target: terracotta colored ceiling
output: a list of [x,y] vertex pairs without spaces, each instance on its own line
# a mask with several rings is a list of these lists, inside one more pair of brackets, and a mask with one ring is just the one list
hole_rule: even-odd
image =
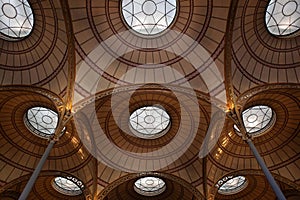
[[[264,25],[264,12],[268,1],[243,1],[179,0],[180,8],[175,20],[169,29],[159,37],[146,38],[129,31],[121,16],[120,0],[43,1],[30,0],[35,18],[35,25],[31,35],[22,40],[13,42],[0,39],[0,199],[17,199],[47,146],[48,141],[32,135],[23,122],[25,112],[32,106],[45,106],[61,113],[64,107],[73,106],[72,112],[73,118],[66,123],[67,131],[55,145],[28,199],[71,199],[54,190],[50,184],[55,176],[71,174],[82,180],[86,186],[83,194],[72,199],[146,199],[133,191],[133,182],[145,172],[153,171],[166,180],[167,190],[155,199],[275,199],[275,195],[263,175],[247,144],[234,132],[232,119],[226,118],[223,111],[228,109],[226,100],[232,94],[236,106],[242,110],[254,105],[264,104],[270,106],[276,113],[276,122],[270,131],[252,140],[288,199],[298,199],[300,191],[300,132],[299,128],[300,114],[300,37],[278,38],[269,34]],[[158,105],[165,107],[171,119],[171,127],[167,134],[155,140],[147,140],[135,137],[128,123],[129,114],[141,106]],[[241,192],[230,197],[218,193],[215,185],[220,178],[229,175],[244,175],[248,181],[248,187]],[[207,155],[201,150],[204,143],[210,151]]]
[[255,86],[270,83],[295,83],[299,84],[300,80],[300,72],[299,68],[300,62],[300,41],[299,37],[278,38],[273,36],[266,30],[265,21],[265,11],[269,1],[260,1],[250,0],[246,2],[238,2],[232,38],[232,61],[231,59],[233,82],[235,93],[238,95]]
[[12,42],[1,39],[0,42],[1,49],[0,70],[1,77],[0,80],[1,85],[33,85],[48,89],[62,96],[64,95],[66,89],[67,83],[68,66],[67,59],[67,47],[68,49],[66,29],[60,3],[59,1],[30,1],[34,14],[35,24],[31,35],[23,40],[16,42]]

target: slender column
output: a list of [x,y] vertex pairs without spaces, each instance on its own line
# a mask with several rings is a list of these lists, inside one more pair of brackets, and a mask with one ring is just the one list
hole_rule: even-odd
[[24,189],[22,193],[19,198],[19,200],[26,200],[38,176],[39,175],[41,170],[44,165],[45,161],[46,161],[49,154],[55,143],[55,140],[51,140],[46,149],[43,155],[36,168],[31,176]]
[[254,145],[251,139],[247,138],[249,139],[246,139],[247,142],[250,147],[251,150],[260,166],[264,173],[268,181],[276,195],[278,199],[279,200],[286,200],[286,199],[282,192],[280,188],[277,184],[275,180],[270,172],[267,167],[265,163]]

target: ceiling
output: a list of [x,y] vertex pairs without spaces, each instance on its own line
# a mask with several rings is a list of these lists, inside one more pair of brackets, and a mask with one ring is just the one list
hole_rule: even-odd
[[[272,108],[276,114],[276,120],[272,128],[262,135],[252,140],[286,197],[291,200],[300,198],[300,38],[297,34],[287,37],[276,37],[268,32],[265,25],[264,17],[268,1],[208,0],[177,0],[180,6],[175,18],[168,30],[157,36],[146,37],[131,30],[122,17],[120,0],[84,0],[80,1],[46,0],[29,0],[34,14],[35,23],[31,34],[20,41],[10,41],[0,38],[0,199],[17,199],[44,152],[49,141],[33,135],[24,125],[24,115],[30,107],[43,106],[57,111],[66,128],[66,132],[56,142],[30,194],[28,199],[216,199],[277,199],[268,183],[248,145],[233,129],[234,122],[227,113],[235,111],[240,112],[254,105],[266,105]],[[171,117],[171,126],[166,134],[156,139],[144,139],[135,136],[128,122],[131,113],[142,106],[161,105]],[[164,179],[167,187],[165,192],[155,197],[143,197],[134,191],[133,182],[144,175],[155,175]],[[73,175],[84,183],[85,189],[81,195],[73,197],[60,194],[50,185],[55,176]],[[229,196],[218,193],[217,182],[227,175],[242,175],[247,178],[248,186],[240,192]]]

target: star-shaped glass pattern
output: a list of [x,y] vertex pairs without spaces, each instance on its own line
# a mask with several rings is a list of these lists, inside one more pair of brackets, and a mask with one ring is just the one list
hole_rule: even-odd
[[84,189],[84,185],[81,181],[74,177],[69,176],[65,177],[58,176],[60,177],[56,177],[53,181],[53,187],[59,192],[66,195],[75,196],[81,194]]
[[27,36],[30,34],[33,28],[34,22],[34,17],[32,9],[30,5],[27,0],[0,0],[0,29],[1,37],[8,40],[17,40]]
[[150,176],[148,177],[144,177],[137,180],[134,184],[134,190],[138,193],[144,196],[155,196],[160,194],[165,191],[166,187],[166,185],[164,181],[160,178],[156,177],[152,177]]
[[249,108],[242,112],[242,116],[244,125],[246,129],[247,133],[252,134],[257,134],[262,132],[269,128],[273,123],[274,121],[274,114],[273,109],[268,106],[264,105],[260,105],[258,106],[254,106]]
[[271,34],[278,36],[282,36],[289,35],[294,33],[300,29],[300,5],[299,0],[270,0],[266,10],[265,18],[265,22],[268,29]]
[[163,132],[168,129],[168,128],[170,124],[170,117],[166,111],[163,108],[154,106],[147,106],[138,109],[133,112],[130,116],[129,122],[133,130],[137,132],[141,137],[146,138],[154,136]]
[[122,12],[124,19],[129,26],[134,30],[139,33],[146,35],[154,35],[160,33],[168,28],[175,18],[176,14],[177,6],[177,0],[122,0]]
[[29,109],[28,108],[27,112],[24,117],[24,121],[28,129],[35,134],[44,138],[48,138],[55,133],[56,128],[58,123],[58,114],[52,110],[48,108],[42,107],[33,107]]
[[216,187],[218,188],[218,192],[221,194],[229,195],[237,193],[244,189],[247,185],[247,179],[243,176],[234,176],[236,177],[230,176],[226,176],[217,182]]

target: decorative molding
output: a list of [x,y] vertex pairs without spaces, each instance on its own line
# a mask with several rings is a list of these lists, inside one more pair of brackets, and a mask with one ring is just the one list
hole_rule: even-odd
[[67,32],[68,45],[67,49],[68,61],[68,77],[67,84],[68,82],[67,89],[67,95],[66,106],[69,111],[72,107],[72,103],[74,94],[75,83],[76,71],[76,65],[75,46],[75,36],[74,34],[72,22],[68,1],[62,0],[60,0],[60,1],[62,8],[64,17],[65,25]]
[[244,108],[245,106],[251,98],[260,93],[262,93],[265,91],[267,91],[279,89],[300,89],[300,84],[294,84],[288,83],[290,84],[269,84],[252,88],[249,90],[241,94],[238,98],[236,103],[237,108],[240,109]]
[[17,85],[9,86],[1,86],[0,88],[0,92],[3,91],[14,91],[30,92],[38,94],[43,96],[47,98],[53,102],[56,107],[58,111],[61,111],[62,107],[64,107],[64,102],[60,96],[49,90],[42,88],[30,85],[31,86]]
[[225,37],[225,49],[224,58],[225,64],[224,62],[225,82],[226,93],[227,99],[227,103],[229,108],[233,108],[235,102],[234,87],[232,81],[232,68],[231,64],[232,60],[232,43],[233,31],[236,13],[238,2],[238,0],[234,0],[231,2],[230,9],[228,15],[228,19],[226,27],[226,33],[227,33]]
[[121,92],[125,92],[132,91],[140,89],[149,90],[169,90],[184,93],[182,94],[190,95],[194,93],[195,93],[198,99],[201,99],[205,101],[210,103],[225,112],[227,108],[226,104],[215,98],[210,96],[208,94],[198,91],[192,90],[188,88],[177,86],[165,84],[164,85],[154,84],[136,84],[134,85],[122,86],[106,90],[102,92],[98,93],[83,100],[73,106],[73,108],[72,112],[75,113],[77,112],[86,106],[96,101],[111,95],[116,94]]
[[181,185],[185,188],[189,190],[194,196],[195,197],[199,200],[205,199],[201,193],[194,187],[191,184],[184,180],[176,176],[169,174],[162,173],[158,172],[143,172],[145,173],[131,174],[127,175],[120,178],[110,184],[105,188],[101,192],[98,196],[98,200],[104,200],[107,195],[114,189],[121,184],[129,181],[135,179],[145,176],[155,176],[168,179],[169,180],[173,181],[180,184]]

